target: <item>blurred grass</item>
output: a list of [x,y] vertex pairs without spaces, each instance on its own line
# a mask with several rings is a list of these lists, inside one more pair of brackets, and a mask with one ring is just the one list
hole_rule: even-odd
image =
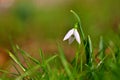
[[[81,57],[79,55],[76,55],[75,58],[76,62],[74,62],[72,63],[67,61],[65,55],[63,54],[65,54],[61,46],[58,46],[58,50],[57,54],[54,55],[49,57],[46,57],[41,49],[40,50],[39,55],[39,59],[37,59],[33,57],[28,53],[23,50],[18,46],[15,46],[13,45],[15,49],[15,52],[11,53],[12,52],[8,51],[11,58],[13,60],[10,65],[12,65],[17,72],[18,73],[14,72],[11,73],[9,70],[10,66],[9,68],[8,66],[8,70],[1,70],[0,68],[0,72],[4,74],[0,75],[0,79],[9,80],[25,80],[23,79],[32,80],[30,79],[36,80],[40,80],[38,79],[45,80],[57,80],[55,79],[62,80],[100,80],[119,80],[120,75],[119,73],[120,69],[119,68],[120,64],[119,60],[120,61],[119,55],[120,51],[118,47],[116,46],[115,45],[114,50],[109,50],[109,52],[104,52],[104,50],[102,47],[106,46],[106,45],[101,42],[100,45],[101,45],[100,49],[101,50],[97,52],[100,54],[104,54],[104,56],[100,58],[100,61],[96,61],[97,57],[101,57],[100,56],[100,55],[93,56],[94,54],[90,52],[89,52],[91,48],[91,43],[90,38],[89,36],[88,38],[88,44],[90,44],[90,45],[85,46],[88,48],[84,51],[88,51],[89,56],[91,56],[88,61],[90,61],[90,64],[83,61],[81,66],[81,59],[79,58],[84,57],[84,55],[81,55]],[[81,49],[79,50],[80,54],[84,54],[86,52],[81,51]],[[111,48],[113,46],[107,46],[107,47]],[[24,62],[21,61],[21,59],[22,57]],[[81,67],[83,68],[82,71],[80,69]],[[84,45],[81,44],[82,48]],[[116,55],[118,56],[113,56],[113,54]],[[75,65],[76,63],[77,62],[77,66]],[[106,47],[105,51],[107,49]],[[22,68],[22,72],[21,70]],[[79,59],[76,59],[77,58]],[[12,63],[13,62],[15,63]]]

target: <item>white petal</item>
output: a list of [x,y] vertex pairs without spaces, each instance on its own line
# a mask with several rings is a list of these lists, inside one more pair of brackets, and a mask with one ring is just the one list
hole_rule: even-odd
[[73,35],[74,29],[70,29],[72,30],[69,30],[67,34],[65,36],[63,40],[64,41],[68,39]]
[[80,44],[81,43],[80,38],[80,36],[77,30],[78,29],[74,29],[74,34],[76,41]]
[[69,39],[69,44],[71,44],[75,39],[76,38],[71,36]]

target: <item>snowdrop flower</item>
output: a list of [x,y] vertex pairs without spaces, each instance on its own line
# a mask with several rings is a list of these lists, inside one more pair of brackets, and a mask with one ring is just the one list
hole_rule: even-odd
[[72,28],[72,30],[71,28],[65,36],[63,40],[63,41],[68,40],[69,42],[70,45],[76,38],[76,41],[80,44],[81,43],[80,36],[77,30],[77,28]]

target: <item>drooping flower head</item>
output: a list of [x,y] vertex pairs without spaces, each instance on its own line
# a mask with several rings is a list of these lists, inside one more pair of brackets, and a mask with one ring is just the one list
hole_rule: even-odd
[[75,28],[70,29],[65,36],[63,40],[63,41],[68,40],[69,42],[70,45],[75,39],[79,44],[81,43],[80,36],[78,32],[76,27],[73,27]]

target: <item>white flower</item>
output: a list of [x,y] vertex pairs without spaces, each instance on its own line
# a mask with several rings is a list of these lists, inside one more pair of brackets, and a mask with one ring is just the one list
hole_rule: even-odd
[[74,29],[69,30],[67,34],[65,36],[63,40],[63,41],[68,40],[70,45],[76,38],[76,41],[80,44],[81,43],[80,36],[76,28],[72,28]]

